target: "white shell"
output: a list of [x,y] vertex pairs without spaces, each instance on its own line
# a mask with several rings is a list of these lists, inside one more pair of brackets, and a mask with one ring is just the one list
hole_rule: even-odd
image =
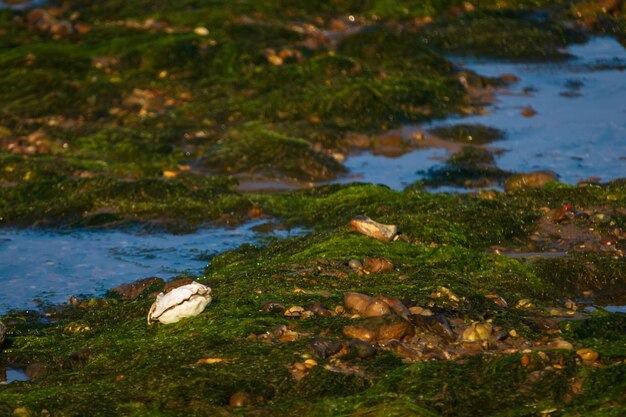
[[195,316],[201,313],[212,300],[211,293],[211,288],[196,282],[178,287],[166,294],[160,293],[151,307],[147,318],[148,324],[158,321],[164,324],[174,323],[179,321],[184,318]]

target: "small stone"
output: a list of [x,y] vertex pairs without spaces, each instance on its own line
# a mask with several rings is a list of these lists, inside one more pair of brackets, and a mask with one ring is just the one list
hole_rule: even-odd
[[379,297],[376,297],[367,307],[361,315],[364,317],[375,317],[387,315],[391,314],[392,310],[390,306]]
[[203,36],[208,36],[210,32],[209,31],[206,27],[197,27],[193,30],[196,35]]
[[359,339],[351,339],[348,345],[351,354],[361,359],[366,359],[371,357],[376,354],[376,350],[371,344],[366,342]]
[[534,171],[536,172],[525,173],[521,173],[513,175],[505,182],[505,191],[509,191],[532,188],[538,188],[543,186],[558,179],[557,175],[549,171]]
[[343,330],[345,336],[350,338],[359,339],[368,342],[379,340],[392,339],[396,339],[400,340],[414,335],[414,329],[412,325],[406,321],[396,316],[384,316],[380,317],[372,317],[365,320],[358,325],[350,326],[345,326]]
[[573,349],[573,345],[569,342],[565,341],[564,339],[558,338],[553,341],[547,345],[546,344],[546,348],[551,349],[556,349],[571,350]]
[[343,330],[344,335],[349,338],[357,339],[361,340],[365,342],[371,342],[376,341],[377,337],[377,331],[374,329],[370,329],[363,326],[358,326],[345,326]]
[[508,303],[500,296],[496,294],[489,294],[485,296],[487,298],[494,302],[496,304],[502,307],[508,307]]
[[418,306],[413,306],[409,308],[409,310],[412,315],[431,316],[433,315],[433,313],[430,309]]
[[301,317],[305,310],[303,307],[299,306],[292,306],[284,312],[284,315],[288,317]]
[[389,305],[395,314],[404,319],[409,320],[411,313],[409,309],[397,298],[392,296],[382,295],[378,297]]
[[252,395],[248,393],[243,391],[239,391],[231,395],[229,402],[229,406],[237,408],[249,406],[253,405],[253,400]]
[[318,301],[315,302],[304,306],[305,310],[319,316],[332,316],[333,314],[329,309],[318,300]]
[[166,282],[164,287],[163,290],[164,293],[168,293],[176,288],[186,285],[192,284],[194,282],[192,279],[188,278],[184,278],[180,279],[175,279],[171,281]]
[[306,359],[304,362],[305,365],[307,369],[310,369],[318,365],[317,361],[316,361],[313,359]]
[[163,284],[164,280],[160,278],[156,277],[149,277],[147,278],[141,279],[131,283],[118,286],[111,289],[110,292],[119,296],[123,300],[128,301],[132,301],[136,299],[149,287],[158,284]]
[[446,317],[442,314],[438,314],[429,316],[419,315],[415,315],[411,316],[411,323],[415,325],[418,328],[445,338],[449,340],[453,340],[455,336]]
[[344,294],[344,304],[346,309],[360,314],[364,313],[368,306],[374,301],[373,297],[364,294],[353,292],[348,292]]
[[349,267],[358,271],[359,271],[363,269],[363,265],[360,261],[356,259],[353,259],[348,262]]
[[261,311],[281,314],[285,312],[286,308],[281,304],[276,302],[267,302],[262,305],[261,310]]
[[30,417],[34,415],[32,411],[27,408],[23,407],[18,407],[13,410],[13,416],[18,417]]
[[389,261],[383,258],[366,258],[363,262],[363,268],[372,273],[380,273],[390,271],[394,268],[393,264]]
[[592,362],[598,359],[599,355],[598,353],[592,350],[587,348],[583,348],[576,351],[576,353],[583,361],[588,362]]
[[294,370],[305,371],[308,369],[306,365],[302,362],[295,362],[292,366],[292,367]]
[[536,115],[537,115],[537,111],[532,108],[533,107],[527,106],[529,107],[524,107],[520,112],[521,115],[525,117],[532,117]]
[[519,308],[530,308],[534,307],[534,303],[529,299],[521,299],[517,302],[516,307]]
[[353,230],[370,237],[383,241],[391,241],[397,234],[397,227],[394,225],[387,225],[378,223],[366,216],[357,216],[350,221],[350,228]]
[[487,341],[490,337],[492,333],[492,327],[490,323],[473,322],[467,329],[463,332],[461,337],[463,341],[468,342],[472,342]]
[[321,359],[325,359],[334,355],[340,352],[344,346],[342,342],[338,340],[323,338],[314,338],[309,341],[309,345],[317,357]]

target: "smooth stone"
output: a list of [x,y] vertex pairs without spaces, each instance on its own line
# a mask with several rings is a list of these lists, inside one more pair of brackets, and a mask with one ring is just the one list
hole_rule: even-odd
[[350,350],[350,354],[361,359],[366,359],[376,355],[376,350],[371,344],[366,342],[359,339],[351,339],[348,345]]
[[344,345],[341,341],[332,339],[322,338],[314,338],[309,341],[309,345],[317,357],[324,359],[332,356],[337,354],[343,349]]
[[163,284],[164,280],[160,278],[156,277],[149,277],[147,278],[141,279],[131,283],[122,285],[115,287],[110,290],[111,293],[116,294],[123,300],[127,301],[131,301],[135,300],[149,287],[153,285],[159,284]]
[[344,294],[344,305],[347,310],[360,314],[363,314],[367,308],[374,300],[374,298],[364,294],[353,292],[348,292]]
[[534,171],[536,172],[514,174],[505,181],[505,190],[508,191],[531,188],[535,188],[542,187],[550,182],[557,181],[558,177],[555,173],[548,171]]

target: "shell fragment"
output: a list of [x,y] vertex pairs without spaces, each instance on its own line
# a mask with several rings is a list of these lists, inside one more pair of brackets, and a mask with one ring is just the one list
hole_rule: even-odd
[[211,293],[211,288],[196,282],[178,287],[166,294],[160,293],[151,307],[147,318],[148,324],[158,321],[164,324],[168,324],[177,322],[184,318],[196,316],[201,313],[212,300]]

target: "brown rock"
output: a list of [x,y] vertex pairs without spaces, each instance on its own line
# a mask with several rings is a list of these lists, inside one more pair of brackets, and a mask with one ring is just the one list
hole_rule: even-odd
[[364,294],[353,292],[348,292],[344,294],[344,304],[346,309],[359,314],[363,314],[367,308],[374,300],[374,298]]
[[366,342],[359,339],[351,339],[348,345],[350,350],[350,354],[355,356],[361,359],[366,359],[375,355],[376,354],[376,350],[371,344]]
[[178,287],[190,284],[194,282],[192,279],[186,278],[182,278],[184,279],[177,279],[170,281],[167,282],[164,287],[163,290],[164,293],[167,293]]
[[238,408],[240,407],[244,407],[253,405],[253,400],[252,395],[248,393],[243,391],[239,391],[231,395],[229,402],[229,406]]
[[392,314],[392,310],[390,306],[384,301],[380,297],[376,297],[367,307],[361,315],[364,317],[375,317],[387,315]]
[[505,184],[505,190],[509,191],[521,189],[534,188],[542,187],[550,182],[557,181],[557,175],[548,171],[537,171],[535,172],[515,174],[508,179]]
[[345,326],[343,332],[346,337],[357,339],[367,342],[371,342],[386,339],[401,339],[414,336],[414,329],[412,325],[406,321],[396,316],[384,316],[380,317],[372,317],[365,320],[361,324],[350,326]]
[[532,117],[536,115],[537,113],[538,112],[531,107],[524,107],[520,112],[521,115],[525,117]]
[[341,341],[332,339],[322,338],[314,338],[309,341],[309,345],[317,357],[323,359],[337,354],[343,349],[344,345]]
[[113,288],[110,291],[115,294],[119,295],[120,298],[126,301],[132,301],[138,298],[143,292],[147,288],[155,284],[161,284],[164,282],[163,279],[156,277],[151,277],[143,279],[128,284],[124,284]]
[[400,317],[406,319],[404,320],[409,320],[411,313],[410,311],[400,300],[393,296],[381,295],[380,298],[386,303],[390,306],[394,313]]
[[363,268],[372,273],[380,273],[388,271],[393,270],[394,266],[391,262],[383,258],[366,258],[363,262]]
[[412,325],[406,321],[396,317],[392,317],[388,319],[382,318],[383,323],[378,327],[377,338],[378,340],[389,339],[403,339],[406,337],[412,337],[414,334],[414,329]]
[[588,362],[592,362],[598,359],[599,355],[598,353],[592,350],[587,348],[585,348],[577,350],[577,354],[583,361]]
[[375,329],[369,329],[363,326],[357,325],[351,326],[345,326],[343,330],[344,335],[349,338],[358,339],[367,342],[372,342],[376,340],[377,333]]
[[397,234],[397,227],[394,225],[387,225],[378,223],[366,216],[357,216],[350,221],[350,228],[355,231],[381,241],[391,241]]

